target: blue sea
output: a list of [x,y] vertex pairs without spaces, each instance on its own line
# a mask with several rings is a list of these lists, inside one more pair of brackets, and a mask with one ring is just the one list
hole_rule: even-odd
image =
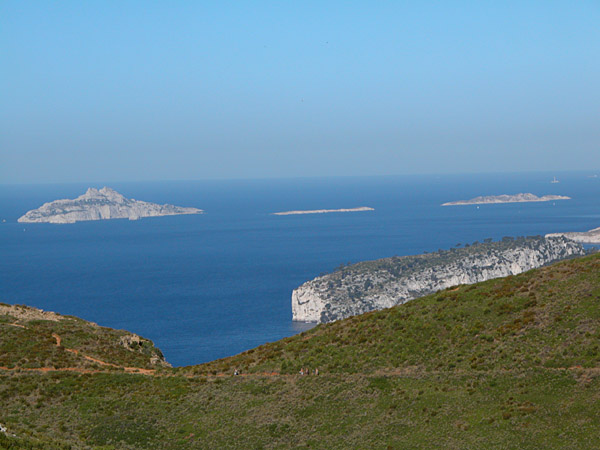
[[[75,315],[105,326],[128,330],[153,340],[174,366],[196,364],[223,357],[300,332],[311,325],[291,322],[291,291],[302,283],[344,263],[445,249],[477,240],[563,231],[586,230],[600,226],[600,178],[580,173],[549,173],[246,180],[132,183],[106,183],[0,186],[0,221],[0,257],[0,300]],[[106,184],[130,198],[154,202],[197,207],[206,211],[201,215],[87,222],[65,225],[16,223],[19,216],[51,200],[80,196],[89,186],[102,187]],[[441,207],[440,203],[486,195],[522,193],[569,195],[573,200],[542,203]],[[289,210],[349,208],[368,205],[376,210],[368,212],[275,216],[270,213]],[[555,175],[561,183],[549,183]]]

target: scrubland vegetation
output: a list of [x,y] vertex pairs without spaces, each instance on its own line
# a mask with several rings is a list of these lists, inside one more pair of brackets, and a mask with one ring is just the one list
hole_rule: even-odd
[[[152,366],[149,354],[118,345],[121,332],[89,326],[84,322],[21,321],[14,327],[15,318],[7,315],[0,317],[0,377],[0,422],[8,431],[0,436],[0,448],[31,449],[348,449],[511,448],[595,449],[600,447],[600,254],[562,262],[516,276],[445,290],[394,308],[322,325],[304,333],[227,358],[202,365],[171,369]],[[145,374],[127,373],[123,367],[146,368]],[[114,366],[94,363],[84,356],[91,355]],[[300,368],[311,368],[311,375],[298,375]],[[52,333],[62,336],[61,351]],[[232,376],[235,369],[241,370],[241,376]]]

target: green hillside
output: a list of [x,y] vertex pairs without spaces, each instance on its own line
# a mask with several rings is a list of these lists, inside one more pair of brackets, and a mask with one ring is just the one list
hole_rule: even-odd
[[126,366],[131,366],[139,371],[169,366],[159,349],[150,341],[123,330],[114,330],[71,316],[64,316],[21,305],[8,305],[0,302],[0,366],[7,370],[20,370],[24,371],[41,368],[49,370],[71,370],[81,372],[101,369],[125,370]]
[[[105,329],[77,319],[53,320],[18,318],[0,309],[0,389],[0,423],[7,428],[7,434],[0,433],[0,448],[147,449],[431,449],[513,449],[600,449],[600,254],[564,262],[516,276],[447,290],[386,310],[367,314],[316,327],[310,331],[227,358],[202,365],[171,369],[157,363],[157,352],[148,340],[136,345],[120,338],[127,332]],[[311,376],[298,375],[300,368],[310,368]],[[241,370],[241,376],[232,376],[235,369]],[[60,347],[54,334],[61,337]]]

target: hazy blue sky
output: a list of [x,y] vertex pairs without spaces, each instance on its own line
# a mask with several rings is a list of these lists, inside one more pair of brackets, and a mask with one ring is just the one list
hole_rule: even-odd
[[600,169],[600,1],[361,1],[233,1],[5,1],[0,2],[0,183],[262,177],[572,169]]

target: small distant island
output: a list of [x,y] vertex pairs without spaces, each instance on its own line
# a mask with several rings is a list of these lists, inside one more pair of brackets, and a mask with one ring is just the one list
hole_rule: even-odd
[[568,196],[552,195],[547,195],[540,197],[530,193],[521,193],[513,195],[481,196],[468,200],[462,200],[444,203],[440,206],[476,205],[479,204],[490,204],[511,203],[534,202],[543,202],[559,200],[567,200],[572,199]]
[[557,237],[561,236],[576,242],[590,244],[600,244],[600,227],[584,232],[573,232],[555,233],[547,234],[546,237]]
[[313,214],[331,213],[340,212],[355,212],[368,211],[372,211],[375,209],[370,207],[356,207],[358,208],[340,209],[332,209],[310,210],[300,210],[288,211],[272,213],[274,215],[281,215],[279,216],[288,215]]
[[127,198],[111,188],[105,187],[101,189],[89,188],[86,193],[74,199],[61,199],[46,203],[37,209],[29,211],[17,220],[18,222],[31,223],[45,223],[64,224],[85,221],[113,219],[124,219],[135,220],[146,217],[188,214],[201,214],[204,210],[188,207],[181,207],[168,204],[161,205]]

